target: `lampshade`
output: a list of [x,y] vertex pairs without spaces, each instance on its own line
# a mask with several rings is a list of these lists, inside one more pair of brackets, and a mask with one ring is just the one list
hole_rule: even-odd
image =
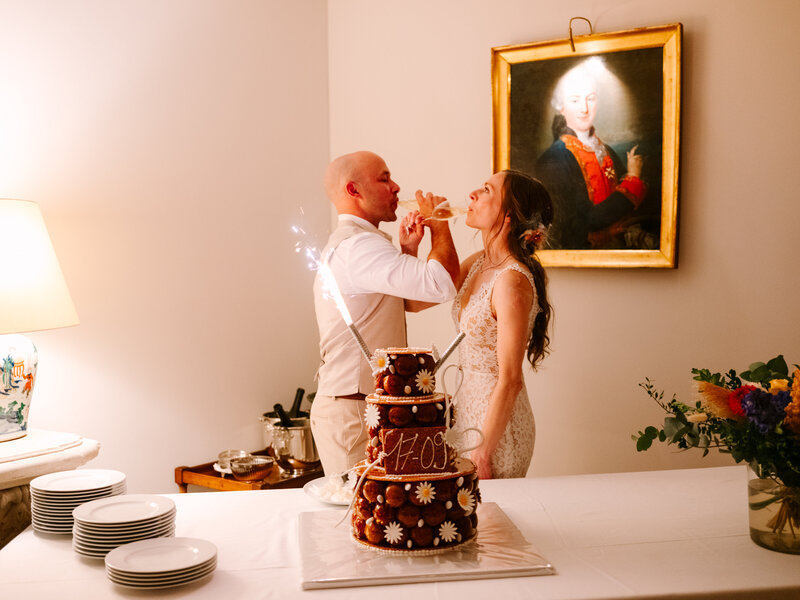
[[40,209],[36,203],[22,200],[0,199],[0,300],[0,334],[28,332],[77,325],[79,320],[47,231]]
[[26,435],[29,410],[38,367],[38,354],[33,342],[19,333],[76,325],[79,321],[38,205],[32,202],[0,198],[0,442],[10,441]]

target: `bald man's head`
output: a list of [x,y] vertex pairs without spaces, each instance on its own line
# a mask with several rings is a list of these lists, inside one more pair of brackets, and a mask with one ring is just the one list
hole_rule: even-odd
[[368,151],[360,151],[341,156],[331,162],[325,172],[324,183],[326,192],[339,214],[351,214],[365,219],[377,226],[380,221],[396,221],[397,193],[400,188],[391,179],[391,175],[383,159],[378,155]]

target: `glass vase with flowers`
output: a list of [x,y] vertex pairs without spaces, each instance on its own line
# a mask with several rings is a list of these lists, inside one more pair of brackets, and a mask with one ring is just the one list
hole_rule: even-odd
[[646,451],[656,440],[676,445],[680,449],[700,448],[705,456],[712,448],[730,454],[737,463],[746,462],[750,468],[748,488],[750,536],[754,542],[769,549],[800,555],[800,368],[797,364],[791,376],[785,358],[780,355],[765,363],[757,362],[738,375],[733,369],[724,374],[711,372],[707,369],[691,369],[697,384],[698,397],[693,405],[684,404],[674,396],[668,401],[649,379],[639,385],[667,413],[661,427],[649,426],[632,436],[638,451]]

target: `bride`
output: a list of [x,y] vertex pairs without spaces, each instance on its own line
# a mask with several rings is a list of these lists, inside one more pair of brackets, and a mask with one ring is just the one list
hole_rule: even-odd
[[465,224],[480,231],[484,249],[471,256],[462,263],[452,313],[457,326],[466,336],[459,347],[459,364],[463,368],[464,378],[457,416],[457,429],[480,428],[484,435],[484,443],[470,453],[481,479],[525,477],[533,454],[535,424],[523,377],[522,366],[525,356],[535,369],[547,352],[549,337],[547,332],[552,310],[547,300],[546,275],[534,252],[542,245],[553,216],[551,200],[541,183],[520,172],[508,170],[493,174],[481,187],[470,194],[470,205]]

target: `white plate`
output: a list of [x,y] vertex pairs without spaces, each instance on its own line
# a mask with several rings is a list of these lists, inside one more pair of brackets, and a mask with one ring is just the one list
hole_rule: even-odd
[[146,589],[150,590],[165,589],[202,581],[210,577],[216,568],[212,568],[209,572],[198,575],[187,576],[186,578],[179,578],[167,583],[155,582],[157,583],[138,583],[134,584],[126,582],[118,581],[109,576],[109,579],[116,585],[123,588],[132,589]]
[[65,534],[72,535],[72,529],[70,526],[58,527],[53,527],[39,524],[35,523],[32,523],[32,527],[35,532],[50,534],[67,535]]
[[135,523],[151,519],[168,514],[175,510],[175,503],[170,499],[162,496],[145,494],[127,494],[91,501],[76,508],[73,513],[75,519],[85,523],[102,524],[114,524]]
[[67,516],[61,517],[56,517],[45,515],[40,515],[32,512],[31,516],[31,520],[33,523],[44,524],[50,524],[58,526],[70,524],[70,528],[74,522],[71,518]]
[[345,500],[339,500],[328,497],[325,494],[326,490],[324,488],[328,481],[328,477],[322,477],[308,482],[303,487],[303,489],[306,494],[315,499],[324,503],[339,506],[349,506],[351,499]]
[[115,470],[97,469],[78,469],[46,474],[33,479],[30,484],[32,490],[47,492],[60,492],[64,493],[95,490],[99,488],[110,487],[125,481],[126,477],[124,473]]
[[126,492],[127,487],[124,482],[118,485],[95,490],[87,491],[64,493],[38,492],[31,489],[31,498],[41,502],[64,504],[86,501],[107,496],[118,495]]
[[180,537],[137,541],[121,546],[109,553],[106,558],[107,567],[128,573],[154,573],[171,571],[190,568],[207,561],[216,556],[217,552],[216,546],[210,542],[200,539]]
[[85,536],[73,528],[73,539],[79,541],[85,545],[88,544],[102,546],[108,546],[113,544],[113,547],[139,540],[160,537],[164,537],[174,535],[175,529],[175,525],[168,525],[160,528],[131,534],[112,537]]
[[112,534],[138,531],[155,527],[169,523],[175,523],[176,512],[172,511],[166,515],[155,518],[130,523],[116,524],[117,523],[99,525],[97,524],[84,522],[79,519],[75,519],[76,526],[82,531],[89,533]]
[[160,535],[154,535],[141,538],[124,541],[117,543],[104,543],[100,544],[88,543],[73,537],[73,548],[89,552],[107,553],[116,548],[128,544],[143,540],[151,540],[163,538],[169,538],[174,537],[174,530]]
[[134,532],[111,535],[97,535],[80,531],[78,528],[73,528],[73,534],[74,538],[88,543],[99,544],[117,543],[117,545],[152,537],[159,537],[168,532],[174,533],[175,529],[174,523],[170,523],[156,528]]
[[134,583],[143,582],[162,582],[191,575],[197,575],[207,572],[216,568],[217,563],[216,558],[212,558],[211,560],[192,568],[175,571],[164,574],[135,574],[117,571],[108,567],[106,569],[107,576],[116,580],[125,581]]

